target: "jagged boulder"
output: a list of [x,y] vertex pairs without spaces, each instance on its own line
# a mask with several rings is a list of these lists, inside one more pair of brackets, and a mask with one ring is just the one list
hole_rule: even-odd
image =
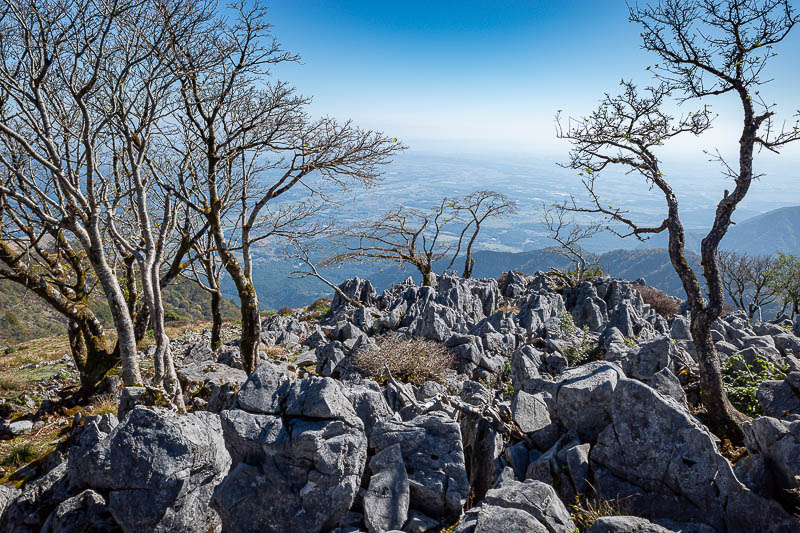
[[736,478],[729,463],[718,453],[711,433],[676,403],[637,380],[620,379],[614,391],[611,406],[611,422],[598,437],[596,445],[592,447],[590,457],[596,488],[604,498],[624,498],[636,513],[649,518],[661,518],[702,522],[718,530],[739,531],[765,530],[788,531],[799,523],[780,510],[780,506],[751,493]]
[[185,398],[192,400],[196,407],[201,405],[208,411],[218,413],[224,409],[229,409],[234,400],[235,395],[242,383],[246,382],[247,376],[245,371],[214,362],[206,362],[202,363],[193,363],[186,366],[177,367],[177,373]]
[[772,496],[796,505],[800,502],[800,421],[783,421],[775,418],[762,416],[744,424],[745,442],[751,455],[757,457],[763,464],[766,477],[764,490]]
[[363,424],[337,382],[333,379],[312,377],[293,381],[270,363],[263,363],[250,376],[237,397],[236,408],[223,413],[222,420],[226,443],[233,458],[233,467],[214,493],[214,507],[219,511],[225,531],[240,532],[256,530],[269,531],[319,531],[333,528],[348,512],[358,491],[366,460],[367,442]]
[[525,482],[508,481],[488,491],[485,498],[476,506],[468,511],[455,529],[455,533],[570,533],[576,529],[566,508],[552,487],[539,481],[529,480]]
[[409,482],[401,452],[400,446],[396,444],[386,448],[372,457],[369,464],[369,468],[372,474],[363,501],[364,515],[366,524],[370,532],[380,532],[400,529],[407,520],[410,498]]
[[0,505],[5,506],[0,518],[0,531],[11,533],[32,533],[39,532],[51,511],[61,502],[69,498],[72,494],[69,481],[67,462],[62,462],[40,478],[25,484],[20,491],[14,489],[4,488],[0,493]]
[[530,334],[541,336],[545,332],[548,322],[560,316],[567,311],[562,298],[558,293],[544,292],[539,292],[530,295],[526,301],[521,305],[517,320],[520,327],[527,331]]
[[60,503],[50,515],[42,528],[42,533],[68,533],[105,532],[114,533],[123,531],[114,519],[104,498],[93,490],[87,489],[81,493]]
[[785,380],[777,381],[764,381],[759,387],[757,393],[757,399],[762,408],[765,415],[776,418],[787,418],[795,416],[800,416],[800,372],[793,372],[788,374]]
[[606,362],[594,362],[582,366],[565,370],[559,377],[559,381],[548,383],[542,379],[541,383],[543,392],[549,392],[552,398],[551,405],[551,414],[566,429],[575,431],[584,441],[592,441],[611,422],[611,406],[618,380],[625,378],[624,372],[615,364]]
[[71,467],[77,485],[107,494],[109,510],[124,531],[140,531],[143,527],[150,531],[165,531],[204,532],[218,524],[218,515],[209,505],[214,488],[226,474],[231,464],[231,459],[224,445],[219,417],[211,413],[201,412],[180,415],[166,409],[137,406],[112,431]]
[[[363,280],[356,277],[347,280],[340,284],[339,288],[346,296],[355,301],[368,305],[374,305],[379,298],[373,286],[369,280]],[[331,303],[331,310],[334,312],[347,304],[341,297],[337,291]]]
[[461,513],[470,489],[466,471],[465,461],[459,425],[451,419],[435,415],[421,415],[409,421],[401,422],[390,420],[380,422],[374,426],[369,446],[379,452],[395,444],[399,444],[409,480],[411,507],[437,519],[444,517],[457,518]]

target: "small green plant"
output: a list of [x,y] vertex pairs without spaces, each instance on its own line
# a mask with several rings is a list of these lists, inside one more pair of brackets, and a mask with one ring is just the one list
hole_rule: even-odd
[[623,337],[623,342],[626,346],[631,347],[635,347],[637,344],[637,339],[634,337]]
[[576,333],[578,329],[574,322],[572,315],[566,311],[562,311],[559,316],[559,325],[561,336],[565,338]]
[[759,387],[764,381],[781,380],[786,378],[785,374],[772,363],[758,358],[756,358],[751,366],[740,353],[735,353],[728,358],[727,364],[723,371],[723,381],[726,393],[730,401],[739,411],[752,417],[761,415],[761,408],[756,396]]
[[582,335],[580,342],[574,342],[564,350],[564,355],[566,356],[570,366],[576,366],[585,363],[589,358],[596,347],[589,336],[589,328],[585,324],[582,329],[576,331],[580,331]]
[[319,312],[324,315],[330,310],[332,302],[333,301],[329,298],[322,297],[317,299],[309,306],[309,310]]
[[575,366],[579,365],[587,361],[595,347],[589,336],[589,328],[585,325],[579,329],[575,324],[572,316],[569,312],[565,311],[559,315],[559,327],[562,338],[566,338],[581,333],[582,338],[578,343],[577,341],[565,348],[564,354],[567,358],[570,365]]
[[273,316],[277,314],[275,310],[269,309],[265,310],[262,310],[261,313],[262,317],[268,317]]

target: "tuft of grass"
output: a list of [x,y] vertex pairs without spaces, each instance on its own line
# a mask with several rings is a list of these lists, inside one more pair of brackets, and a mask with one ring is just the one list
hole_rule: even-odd
[[263,346],[262,344],[262,349],[266,357],[272,359],[277,359],[281,356],[285,355],[288,352],[283,348],[277,345],[269,346]]
[[86,414],[91,415],[97,415],[101,416],[107,414],[116,414],[118,410],[118,405],[111,395],[102,395],[95,398],[92,404],[86,409]]
[[39,454],[37,449],[32,443],[24,443],[14,447],[0,460],[0,464],[4,466],[21,467],[38,458]]
[[579,531],[587,531],[598,518],[606,516],[625,516],[630,513],[627,503],[624,499],[605,499],[600,497],[596,495],[591,495],[579,494],[576,499],[576,502],[570,506],[572,508],[571,517],[577,526]]
[[420,385],[426,381],[434,381],[443,383],[448,371],[453,367],[454,361],[453,355],[443,344],[418,338],[409,339],[394,335],[388,335],[379,340],[377,348],[371,348],[359,350],[354,357],[354,367],[380,382],[385,380],[385,365],[396,379],[416,385]]
[[14,376],[7,376],[0,376],[0,391],[5,392],[12,392],[17,391],[23,388],[23,384],[21,380]]

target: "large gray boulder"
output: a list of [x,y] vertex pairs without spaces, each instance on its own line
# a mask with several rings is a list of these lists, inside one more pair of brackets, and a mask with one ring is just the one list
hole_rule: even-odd
[[785,418],[800,415],[800,372],[793,372],[788,374],[785,380],[779,381],[764,381],[759,387],[757,393],[757,399],[762,408],[765,415],[776,418]]
[[702,522],[718,530],[737,531],[769,530],[774,531],[788,531],[799,525],[796,521],[780,510],[780,506],[749,491],[737,480],[728,461],[718,453],[712,436],[708,430],[671,399],[663,397],[653,389],[636,380],[620,379],[614,391],[611,406],[612,423],[600,434],[590,453],[596,488],[604,499],[624,498],[635,513],[646,517]]
[[221,419],[227,445],[233,459],[233,468],[216,490],[213,504],[221,516],[224,530],[233,532],[258,531],[319,531],[334,528],[352,506],[360,484],[366,461],[367,443],[363,424],[339,384],[334,379],[314,377],[293,381],[268,362],[257,368],[239,392],[235,409],[223,413]]
[[198,363],[193,363],[186,366],[179,366],[176,370],[185,398],[194,400],[201,399],[206,410],[217,413],[232,406],[238,388],[247,380],[247,374],[242,370],[214,362],[209,361]]
[[104,498],[93,490],[87,489],[81,493],[60,503],[50,515],[42,528],[42,533],[80,533],[107,532],[112,533],[121,532],[122,530],[114,519]]
[[542,335],[546,329],[546,325],[551,319],[556,319],[561,315],[567,311],[561,295],[549,292],[539,292],[530,295],[521,307],[518,316],[518,323],[521,328],[525,329],[528,333],[536,335]]
[[391,417],[393,413],[386,401],[381,386],[373,380],[365,380],[358,383],[348,383],[342,387],[343,392],[351,404],[356,414],[361,420],[364,425],[365,435],[369,438],[375,424]]
[[460,515],[470,490],[466,469],[460,429],[458,423],[450,419],[435,415],[422,415],[406,422],[400,422],[389,420],[377,423],[373,430],[370,442],[370,446],[379,452],[395,444],[399,444],[408,476],[410,488],[411,507],[437,519],[445,517],[455,519]]
[[527,532],[542,533],[570,533],[576,529],[566,508],[552,487],[539,481],[529,480],[524,482],[508,481],[488,491],[485,498],[476,506],[468,511],[455,529],[455,533],[523,533]]
[[381,532],[395,530],[399,530],[407,520],[410,498],[409,483],[399,444],[395,444],[383,450],[371,458],[369,468],[372,473],[363,501],[365,522],[370,532]]
[[745,442],[751,455],[763,462],[767,479],[768,490],[771,496],[795,504],[800,503],[800,444],[800,421],[783,421],[775,418],[762,416],[744,424]]
[[231,464],[231,458],[225,447],[219,416],[205,412],[178,414],[162,408],[149,408],[137,406],[71,470],[80,485],[108,495],[108,509],[125,532],[155,531],[205,532],[219,524],[217,514],[209,505],[215,486],[223,479]]
[[552,386],[552,415],[566,429],[575,431],[584,441],[592,441],[611,421],[611,404],[618,381],[626,376],[616,364],[605,362],[593,362],[582,366],[568,369],[559,376],[560,380]]

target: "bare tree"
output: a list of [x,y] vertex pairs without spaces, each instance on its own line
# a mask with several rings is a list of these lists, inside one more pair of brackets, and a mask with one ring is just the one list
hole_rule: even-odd
[[592,256],[581,247],[580,243],[603,231],[605,225],[596,222],[584,225],[578,224],[570,214],[577,206],[573,201],[572,207],[556,204],[549,206],[543,203],[543,211],[545,223],[550,233],[550,238],[558,243],[560,247],[552,247],[551,250],[568,259],[574,267],[572,273],[566,269],[562,272],[554,268],[549,272],[560,279],[572,287],[586,280],[587,275],[596,264],[592,260]]
[[[102,192],[104,173],[103,161],[104,145],[109,127],[108,103],[99,89],[108,62],[137,60],[125,54],[124,38],[119,22],[123,14],[135,7],[123,2],[108,3],[84,0],[75,2],[4,3],[0,9],[0,75],[0,136],[12,152],[23,151],[30,160],[30,171],[17,175],[17,182],[5,182],[1,191],[44,225],[69,231],[82,247],[109,302],[118,337],[123,379],[127,385],[142,382],[137,360],[133,325],[124,294],[108,258],[103,238],[103,211]],[[3,166],[10,168],[14,165],[7,161]]]
[[460,257],[466,241],[463,278],[470,278],[474,265],[473,248],[483,224],[488,218],[508,215],[516,211],[516,202],[498,192],[481,190],[459,199],[445,197],[434,207],[428,210],[399,207],[389,211],[377,218],[352,226],[341,228],[335,234],[337,246],[341,249],[323,262],[323,266],[333,266],[348,262],[393,262],[402,266],[411,265],[421,273],[423,286],[430,286],[435,263],[451,257],[443,272],[449,271]]
[[351,298],[337,285],[321,274],[312,257],[312,252],[317,252],[319,247],[317,242],[311,241],[308,239],[293,239],[291,243],[291,249],[286,253],[290,257],[296,259],[302,262],[306,266],[292,271],[289,277],[296,279],[314,278],[322,282],[330,288],[344,301],[355,307],[362,307],[362,303]]
[[469,221],[461,233],[460,244],[467,232],[471,230],[471,236],[467,244],[465,256],[465,264],[462,277],[466,279],[471,277],[474,264],[472,253],[473,246],[484,222],[488,218],[507,216],[517,211],[517,203],[501,193],[487,190],[481,190],[468,195],[458,202],[456,209],[464,214]]
[[392,210],[375,219],[339,229],[336,233],[336,245],[341,251],[335,253],[323,262],[322,266],[336,266],[348,262],[394,262],[401,266],[410,265],[417,269],[422,277],[422,286],[431,286],[434,263],[453,254],[448,270],[456,259],[466,228],[458,239],[447,239],[445,229],[459,222],[459,210],[455,201],[444,197],[435,208],[429,210],[398,208]]
[[720,250],[717,254],[717,258],[721,277],[721,282],[726,292],[737,308],[746,312],[749,320],[753,322],[756,311],[773,302],[777,296],[770,287],[770,274],[774,265],[774,259],[767,255],[752,255]]
[[[717,258],[717,249],[729,226],[735,209],[746,195],[754,179],[753,158],[757,147],[777,152],[783,146],[800,138],[798,129],[775,129],[773,108],[760,97],[758,88],[766,82],[762,77],[763,70],[774,53],[773,48],[786,38],[798,19],[787,0],[709,0],[701,2],[686,0],[669,0],[630,8],[631,20],[641,25],[644,48],[656,54],[661,61],[652,70],[662,84],[640,97],[632,83],[626,83],[624,94],[618,97],[606,97],[598,110],[588,117],[559,130],[561,136],[574,144],[569,166],[582,171],[593,205],[584,211],[604,214],[628,230],[623,234],[641,237],[665,231],[669,232],[669,253],[671,261],[684,286],[691,315],[691,329],[698,356],[701,383],[708,424],[715,433],[740,441],[743,437],[739,424],[747,418],[731,405],[724,391],[719,361],[710,332],[711,324],[722,314],[724,294]],[[709,297],[706,302],[697,277],[686,261],[684,250],[685,237],[678,211],[678,200],[654,150],[672,137],[684,133],[699,135],[710,127],[709,109],[703,108],[676,121],[660,109],[663,102],[674,93],[681,102],[730,93],[736,96],[742,107],[743,128],[740,137],[738,163],[731,165],[723,162],[726,173],[736,186],[718,202],[711,230],[702,241],[701,260]],[[643,226],[630,219],[625,211],[602,203],[595,185],[598,173],[612,165],[620,165],[637,174],[663,194],[667,205],[667,216],[659,225]]]
[[[240,298],[242,325],[241,351],[245,369],[252,372],[257,363],[257,349],[260,339],[260,314],[257,295],[252,279],[252,256],[250,247],[259,234],[258,226],[266,207],[290,190],[304,189],[309,196],[326,197],[331,186],[344,187],[351,183],[372,184],[379,175],[378,168],[403,146],[377,132],[360,130],[348,122],[341,124],[331,119],[312,120],[304,111],[308,99],[295,94],[294,89],[285,83],[268,79],[271,65],[298,60],[296,56],[284,51],[270,33],[265,10],[256,3],[240,2],[233,6],[230,19],[215,18],[197,29],[190,38],[178,34],[164,50],[180,83],[181,112],[175,118],[184,132],[181,143],[174,143],[174,149],[196,164],[191,179],[185,180],[174,189],[181,199],[206,217],[223,265],[235,284]],[[238,232],[240,254],[232,253],[226,233]],[[223,219],[223,206],[235,201],[239,210],[227,219]]]
[[93,393],[98,383],[119,361],[119,356],[100,319],[90,304],[89,297],[93,291],[96,280],[79,244],[68,241],[66,232],[60,229],[43,226],[22,207],[12,199],[0,192],[0,279],[6,279],[25,287],[49,305],[67,319],[69,339],[73,358],[80,377],[82,391],[87,394]]

